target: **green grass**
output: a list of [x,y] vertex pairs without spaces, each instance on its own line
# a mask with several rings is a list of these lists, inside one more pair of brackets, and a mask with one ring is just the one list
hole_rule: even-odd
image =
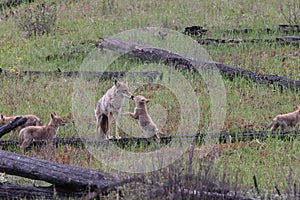
[[[260,188],[274,192],[276,184],[281,190],[285,190],[290,187],[288,184],[293,183],[297,183],[298,165],[299,163],[297,159],[299,150],[298,147],[299,139],[291,140],[283,140],[276,138],[269,138],[264,141],[254,141],[246,143],[242,143],[229,145],[222,145],[220,148],[220,156],[215,167],[222,172],[224,170],[228,172],[237,171],[239,175],[240,182],[247,185],[244,187],[253,187],[253,176],[255,175],[259,184],[259,188]],[[234,183],[236,178],[232,176],[230,182]],[[293,178],[290,178],[290,173]]]
[[[210,31],[203,38],[237,38],[250,39],[255,38],[272,39],[283,34],[279,32],[268,34],[259,32],[258,29],[269,28],[276,31],[278,24],[287,23],[279,11],[280,2],[256,1],[222,1],[218,2],[196,1],[130,1],[115,2],[112,6],[106,1],[90,1],[84,0],[78,1],[56,2],[57,21],[51,34],[27,38],[18,27],[18,18],[16,13],[23,13],[26,8],[35,6],[39,3],[25,4],[11,9],[3,9],[0,14],[0,68],[13,72],[10,77],[0,76],[0,112],[9,115],[14,115],[31,113],[40,117],[44,123],[48,123],[51,111],[70,119],[75,118],[72,107],[75,78],[52,76],[30,76],[19,77],[18,70],[54,71],[58,68],[64,71],[76,71],[83,68],[82,63],[88,64],[87,59],[91,52],[95,53],[95,43],[100,37],[104,38],[114,35],[123,31],[150,26],[162,27],[182,32],[186,26],[198,25],[206,27]],[[230,175],[229,182],[236,183],[235,174],[238,173],[237,185],[246,190],[253,188],[253,176],[258,177],[259,187],[265,191],[274,191],[275,183],[281,188],[289,187],[289,183],[298,183],[299,175],[298,171],[300,164],[298,158],[298,139],[291,141],[285,141],[275,138],[269,138],[265,141],[238,143],[230,145],[220,145],[218,158],[214,168],[220,180],[224,171]],[[226,92],[226,112],[225,121],[221,130],[231,132],[248,129],[253,130],[266,130],[272,118],[278,114],[294,111],[292,104],[294,99],[299,103],[298,94],[287,89],[282,91],[272,86],[259,84],[237,77],[232,80],[223,79]],[[263,43],[231,45],[226,44],[203,46],[212,60],[253,71],[262,74],[275,74],[297,80],[299,79],[299,51],[297,47]],[[180,112],[180,103],[169,99],[174,99],[174,93],[166,88],[153,84],[137,88],[132,92],[151,98],[148,108],[151,115],[156,105],[164,106],[167,120],[163,129],[168,134],[178,134],[178,125],[182,113],[190,114],[189,110]],[[102,164],[90,156],[88,150],[63,146],[58,148],[56,155],[50,156],[43,151],[31,150],[28,155],[73,165],[99,169],[103,169]],[[190,81],[199,103],[199,124],[196,130],[207,133],[211,121],[212,107],[209,94],[209,90],[202,77],[194,74],[191,81],[190,73],[182,73],[186,80]],[[87,124],[94,128],[94,116],[93,109],[97,101],[112,84],[111,80],[92,80],[85,83],[87,88],[94,92],[94,96],[90,103],[89,111],[85,120]],[[113,71],[125,71],[141,65],[142,63],[124,58],[120,58],[108,67]],[[74,125],[59,129],[58,137],[79,137],[78,132],[84,135],[83,129]],[[246,34],[227,34],[226,29],[252,28],[257,31]],[[189,50],[178,41],[174,40],[174,46],[181,53]],[[131,151],[147,151],[153,147],[144,146],[131,149]],[[134,108],[133,103],[127,103],[128,108],[131,112]],[[185,122],[184,126],[188,127],[196,122]],[[12,147],[11,151],[20,152],[18,147]],[[130,86],[134,88],[135,84],[131,79]],[[8,134],[1,139],[10,139]],[[90,67],[95,70],[95,65]],[[289,179],[291,172],[293,176]]]

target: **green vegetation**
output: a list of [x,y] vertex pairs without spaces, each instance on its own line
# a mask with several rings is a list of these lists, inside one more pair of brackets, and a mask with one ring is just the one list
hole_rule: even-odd
[[[99,38],[106,38],[123,31],[150,26],[161,27],[183,32],[185,27],[195,25],[203,26],[209,30],[202,38],[213,38],[272,39],[283,34],[277,30],[279,24],[287,23],[281,12],[281,1],[257,1],[227,0],[211,2],[202,0],[182,1],[110,1],[82,0],[80,1],[58,1],[26,3],[12,8],[2,8],[0,15],[0,68],[12,72],[9,76],[0,75],[0,112],[9,115],[33,113],[41,118],[44,123],[48,123],[51,111],[71,120],[75,117],[72,112],[72,97],[75,78],[59,76],[19,76],[19,70],[55,71],[59,68],[62,71],[77,71],[86,57],[95,49],[95,45]],[[227,181],[246,191],[253,189],[253,175],[257,177],[260,189],[269,193],[276,193],[274,188],[275,184],[284,191],[292,188],[294,184],[299,185],[299,140],[283,140],[276,138],[269,138],[264,141],[255,141],[222,145],[216,145],[215,150],[207,154],[193,157],[196,162],[203,159],[208,162],[211,158],[216,161],[213,167],[216,178],[221,181],[225,172]],[[282,90],[272,86],[259,84],[236,76],[233,80],[223,79],[226,90],[226,117],[222,130],[230,132],[249,130],[266,130],[272,118],[278,114],[294,111],[293,100],[300,104],[298,93],[286,89]],[[299,79],[300,47],[265,43],[233,45],[227,44],[216,44],[204,46],[212,60],[253,71],[262,74],[275,74],[297,80]],[[55,155],[50,155],[41,150],[31,150],[25,154],[32,156],[77,166],[103,169],[101,164],[85,149],[66,146],[59,146]],[[158,104],[166,108],[169,117],[163,129],[167,134],[181,134],[176,132],[179,118],[176,113],[179,102],[169,102],[171,94],[166,88],[150,85],[138,88],[135,92],[152,99],[148,107]],[[208,90],[200,76],[184,73],[185,77],[190,80],[199,102],[199,132],[206,132],[210,122],[211,104]],[[24,27],[38,19],[44,18],[41,13],[28,19],[28,10],[39,9],[42,3],[47,7],[48,17],[56,21],[44,21],[49,27],[45,32]],[[88,86],[96,93],[94,104],[112,84],[111,80],[95,80],[88,81]],[[126,71],[129,66],[141,64],[133,60],[122,58],[111,65],[115,71]],[[78,137],[78,130],[73,123],[59,130],[58,137]],[[227,33],[225,30],[249,28],[255,30],[247,34]],[[151,151],[154,147],[143,146],[131,151]],[[86,124],[94,126],[93,110]],[[270,33],[260,32],[266,28],[276,31]],[[20,153],[19,147],[11,147],[11,151]],[[131,111],[135,108],[130,102],[129,107]],[[203,147],[199,146],[195,149],[200,152]],[[10,139],[9,134],[1,139]]]

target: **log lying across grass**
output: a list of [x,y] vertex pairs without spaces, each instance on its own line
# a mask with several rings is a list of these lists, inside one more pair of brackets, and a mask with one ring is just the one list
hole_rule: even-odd
[[[19,186],[24,188],[23,193],[19,194],[17,189],[14,194],[12,193],[9,194],[15,196],[17,193],[19,198],[32,198],[34,194],[38,194],[38,196],[47,196],[51,195],[54,196],[57,190],[56,195],[68,196],[72,197],[73,196],[85,194],[86,195],[92,192],[99,191],[104,194],[109,191],[114,190],[124,182],[128,182],[128,179],[112,173],[105,173],[100,171],[66,165],[39,159],[31,157],[0,150],[0,171],[8,174],[36,180],[41,180],[52,184],[52,187],[42,188],[34,188],[35,193],[29,194],[28,193],[25,186]],[[0,184],[0,198],[7,198],[8,192],[14,192],[14,189],[7,184]]]
[[283,36],[281,37],[276,37],[276,41],[279,42],[286,44],[291,44],[298,45],[299,47],[300,43],[300,37],[298,36]]
[[116,77],[119,78],[127,76],[125,77],[133,77],[138,76],[148,78],[150,79],[150,81],[154,79],[161,78],[162,77],[162,73],[157,71],[143,72],[125,72],[127,71],[119,72],[111,72],[107,71],[103,72],[91,71],[69,71],[65,72],[61,71],[58,67],[57,71],[30,71],[26,70],[18,71],[14,71],[4,70],[0,68],[0,74],[4,76],[8,76],[15,75],[21,77],[25,75],[32,76],[39,76],[43,75],[48,76],[54,76],[52,75],[67,77],[77,77],[81,75],[85,77],[87,77],[95,79],[111,79]]
[[[53,144],[57,147],[63,145],[70,145],[76,147],[84,148],[86,144],[87,145],[96,145],[94,146],[104,145],[108,143],[109,142],[111,142],[115,144],[121,148],[123,148],[131,146],[145,146],[153,144],[153,140],[152,139],[142,138],[135,138],[134,137],[130,138],[113,139],[107,140],[88,140],[84,138],[54,138]],[[3,150],[8,150],[13,147],[15,147],[19,148],[20,143],[16,140],[0,140],[0,149]],[[30,145],[26,149],[26,151],[35,148],[39,148],[47,144],[46,143],[45,141],[32,141]],[[172,138],[178,138],[176,137],[169,136],[167,137],[162,137],[160,141],[160,144],[166,145],[170,143],[172,140]],[[191,135],[195,137],[197,135]]]
[[71,194],[70,195],[70,191],[62,189],[63,188],[56,188],[52,186],[44,187],[25,185],[14,184],[6,182],[2,183],[0,183],[0,198],[3,199],[55,199],[55,197],[66,197],[64,198],[71,197],[81,197],[87,194],[83,191],[75,191]]
[[294,25],[280,24],[277,29],[264,28],[256,29],[247,28],[243,29],[230,29],[223,31],[227,34],[242,34],[255,33],[253,32],[264,34],[273,34],[277,32],[290,33],[300,33],[300,29],[299,25]]
[[[176,190],[178,194],[184,195],[186,197],[212,199],[244,199],[242,196],[219,186],[218,184],[214,184],[206,179],[198,179],[202,181],[199,187],[202,189],[191,189],[183,187],[173,183],[154,182],[145,178],[144,176],[135,175],[131,178],[128,178],[121,175],[117,175],[93,170],[69,166],[69,165],[60,164],[4,151],[0,151],[0,172],[4,172],[7,174],[18,175],[22,177],[46,181],[53,184],[48,186],[21,185],[9,183],[8,182],[0,183],[0,199],[62,199],[66,198],[77,199],[96,199],[100,194],[105,195],[113,191],[118,190],[118,192],[122,192],[122,186],[129,183],[134,183],[136,187],[143,189],[146,188],[151,188],[152,191],[166,189],[171,191]],[[172,173],[167,175],[172,176]]]
[[4,125],[0,127],[0,138],[6,134],[13,130],[19,126],[23,125],[25,122],[26,124],[27,118],[21,117],[16,117],[15,119],[8,123],[7,123]]
[[292,45],[299,46],[300,44],[300,37],[296,36],[284,36],[280,37],[276,37],[275,39],[226,39],[215,39],[211,38],[201,39],[198,40],[198,43],[202,45],[217,44],[232,44],[251,43],[267,43],[271,44],[274,43],[284,45]]
[[[300,130],[289,130],[276,132],[264,131],[265,130],[257,131],[246,130],[239,132],[229,132],[213,133],[215,139],[216,137],[216,142],[223,143],[228,143],[244,141],[250,141],[255,139],[264,140],[270,137],[281,139],[292,139],[300,135]],[[144,147],[152,144],[155,142],[153,140],[145,138],[137,138],[133,137],[131,138],[127,138],[104,140],[95,140],[91,141],[84,138],[55,138],[53,142],[56,147],[60,145],[69,145],[82,148],[86,145],[93,145],[97,146],[107,144],[108,142],[112,142],[120,148],[124,148],[132,146],[142,146]],[[183,140],[191,139],[196,143],[200,145],[204,144],[205,140],[204,140],[207,134],[199,133],[197,134],[181,135],[161,137],[160,142],[161,145],[166,145],[170,144],[173,140]],[[19,145],[17,140],[0,140],[0,149],[7,150],[15,146],[15,147]],[[44,141],[33,141],[27,149],[38,148],[46,144]]]
[[[171,51],[163,49],[136,43],[134,42],[119,39],[115,38],[106,38],[97,46],[102,49],[114,51],[126,56],[135,58],[143,61],[157,63],[162,63],[166,65],[185,70],[197,70],[196,64],[199,66],[199,61],[192,58],[189,58]],[[285,88],[296,89],[300,88],[300,81],[293,80],[283,77],[275,75],[261,74],[255,73],[249,70],[244,69],[230,66],[221,63],[215,62],[211,62],[201,61],[201,69],[209,69],[212,67],[216,67],[224,77],[232,79],[237,76],[245,78],[250,79],[255,82],[263,84],[271,84],[280,87],[281,89]]]

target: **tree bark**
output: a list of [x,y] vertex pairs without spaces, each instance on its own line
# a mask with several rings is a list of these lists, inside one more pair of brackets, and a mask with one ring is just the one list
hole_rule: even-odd
[[75,190],[71,192],[62,188],[56,188],[52,186],[46,187],[27,186],[10,183],[6,182],[4,183],[0,183],[0,198],[3,199],[54,199],[57,197],[63,198],[80,197],[87,195],[88,191],[84,190]]
[[284,36],[280,37],[276,37],[276,41],[279,42],[283,42],[287,44],[291,44],[298,45],[299,47],[300,41],[300,37],[298,36]]
[[22,77],[23,75],[34,76],[38,75],[38,76],[42,75],[49,76],[56,75],[60,75],[66,77],[76,77],[80,75],[84,75],[86,77],[98,79],[102,78],[105,79],[111,79],[116,77],[118,78],[126,76],[129,77],[139,76],[148,78],[151,80],[161,77],[162,75],[161,73],[157,71],[145,72],[125,72],[127,71],[121,72],[112,72],[104,71],[106,72],[88,71],[76,71],[62,72],[58,67],[57,71],[50,72],[46,71],[23,71],[11,72],[7,70],[4,70],[0,68],[0,74],[4,75],[5,76],[9,76],[13,74],[18,74],[18,76]]
[[221,74],[225,77],[232,79],[237,76],[245,78],[250,79],[255,82],[262,84],[270,84],[278,86],[282,89],[285,88],[296,89],[300,88],[300,81],[293,80],[283,77],[275,75],[265,74],[261,74],[255,73],[249,70],[244,69],[230,66],[221,63],[215,62],[201,61],[201,63],[193,58],[188,58],[174,52],[168,50],[157,48],[150,46],[140,44],[115,38],[107,38],[100,43],[97,47],[105,50],[109,50],[114,51],[118,53],[144,61],[156,63],[162,63],[166,65],[185,70],[194,70],[205,69],[203,70],[211,69],[211,67],[217,68]]
[[[278,137],[282,139],[291,138],[295,137],[300,134],[300,130],[291,130],[281,131],[273,135],[272,132],[265,130],[257,131],[249,130],[245,130],[240,132],[228,132],[214,133],[216,138],[218,138],[219,143],[228,143],[242,141],[250,141],[254,139],[259,139],[263,140],[271,136]],[[53,142],[55,146],[62,145],[69,145],[77,147],[84,147],[85,144],[90,145],[97,145],[95,146],[103,145],[109,142],[111,142],[118,146],[119,148],[123,148],[134,145],[140,146],[150,145],[155,141],[145,138],[133,138],[127,138],[104,140],[87,140],[83,138],[54,138]],[[189,138],[194,138],[199,144],[203,144],[206,134],[200,133],[198,134],[194,134],[178,136],[169,136],[161,137],[159,142],[163,145],[167,145],[174,139],[176,140],[181,139],[183,140]],[[7,150],[14,146],[20,145],[17,140],[0,140],[0,149]],[[33,141],[28,148],[29,149],[40,146],[45,145],[45,141]]]
[[21,117],[16,117],[15,119],[8,123],[7,123],[4,125],[0,127],[0,138],[6,134],[13,130],[19,126],[23,125],[25,122],[26,124],[27,118]]
[[88,189],[92,191],[96,189],[99,190],[107,190],[109,185],[119,184],[121,176],[109,173],[101,172],[102,171],[88,169],[66,165],[39,159],[31,157],[0,150],[0,172],[3,172],[7,174],[14,175],[26,178],[45,181],[54,185],[59,188],[61,187],[65,189],[74,190],[81,189],[79,190],[85,189],[84,190]]
[[[154,142],[153,139],[149,138],[139,138],[133,137],[135,138],[123,138],[119,139],[101,140],[92,140],[94,141],[83,139],[85,138],[54,138],[53,142],[55,146],[62,145],[72,145],[72,146],[84,148],[85,145],[97,145],[95,146],[103,145],[109,142],[111,142],[115,144],[121,148],[123,148],[127,147],[131,145],[149,145]],[[21,144],[16,140],[0,140],[0,149],[4,150],[8,150],[9,149],[13,146],[17,146]],[[47,143],[44,141],[34,141],[25,149],[28,150],[34,148],[32,147],[37,147],[45,145]],[[165,145],[169,144],[172,140],[172,136],[168,136],[166,137],[162,137],[160,141],[161,144],[165,144]]]

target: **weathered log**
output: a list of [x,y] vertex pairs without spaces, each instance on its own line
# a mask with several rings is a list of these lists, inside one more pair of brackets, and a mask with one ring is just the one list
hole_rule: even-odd
[[278,29],[280,30],[278,31],[282,31],[286,33],[292,32],[297,33],[299,33],[300,31],[300,26],[298,25],[291,25],[281,24]]
[[188,27],[185,27],[184,35],[185,34],[195,36],[200,36],[200,37],[208,31],[208,29],[206,28],[201,27],[203,26],[192,26]]
[[19,126],[23,125],[25,122],[26,124],[27,118],[21,117],[16,117],[15,119],[8,123],[7,123],[4,125],[0,127],[0,138],[6,134],[13,130]]
[[281,37],[276,37],[276,41],[281,42],[287,43],[288,44],[292,44],[299,45],[300,43],[300,37],[298,36],[283,36]]
[[71,71],[65,72],[61,71],[58,67],[57,71],[25,71],[27,70],[13,72],[6,70],[4,70],[0,68],[0,74],[4,75],[5,76],[10,76],[16,74],[20,77],[25,76],[23,75],[34,76],[41,76],[39,75],[51,76],[55,75],[67,77],[76,77],[80,75],[91,78],[96,79],[111,79],[116,77],[119,78],[127,76],[125,77],[134,77],[138,76],[145,77],[152,81],[155,79],[160,78],[162,77],[162,73],[157,71],[143,72],[125,72],[127,71],[121,72],[111,72],[105,71],[107,72],[87,71]]
[[215,39],[211,38],[201,39],[198,40],[198,43],[202,45],[217,44],[232,44],[251,43],[265,43],[272,44],[274,43],[282,45],[292,45],[299,46],[300,42],[300,37],[294,36],[284,36],[280,37],[276,37],[275,39],[226,39],[228,38],[222,39]]
[[250,79],[255,82],[263,84],[270,84],[284,88],[296,89],[300,88],[300,81],[297,81],[283,77],[275,75],[267,74],[258,74],[246,69],[229,66],[221,63],[215,62],[201,61],[201,63],[193,58],[189,58],[168,50],[140,44],[133,42],[119,39],[115,38],[108,38],[103,40],[99,46],[101,48],[105,50],[109,50],[117,52],[121,54],[126,54],[126,56],[132,57],[144,61],[158,63],[162,63],[166,65],[185,70],[197,70],[200,65],[200,69],[209,69],[212,67],[216,67],[224,77],[233,78],[239,76],[245,78]]
[[64,188],[60,187],[49,186],[47,187],[41,187],[26,185],[20,185],[6,182],[4,183],[0,183],[0,199],[54,199],[58,197],[61,198],[67,198],[82,197],[88,194],[90,192],[86,190],[79,190],[81,189],[71,191],[69,190],[65,190]]
[[[280,139],[292,139],[300,134],[300,130],[289,130],[277,132],[272,132],[264,130],[257,131],[251,130],[245,130],[240,132],[228,132],[214,133],[216,138],[218,139],[219,143],[228,143],[242,141],[250,141],[256,139],[264,140],[269,137],[276,137]],[[98,146],[107,144],[108,142],[112,142],[120,148],[124,148],[130,146],[144,146],[151,145],[154,141],[150,139],[144,138],[127,138],[104,140],[89,140],[82,138],[55,138],[53,142],[55,146],[64,145],[70,145],[78,147],[82,147],[85,145],[93,145]],[[181,135],[161,137],[159,142],[163,145],[167,145],[174,140],[180,140],[193,139],[199,144],[203,144],[206,134],[200,133],[197,134]],[[17,140],[0,140],[0,149],[7,150],[14,146],[18,146],[19,144]],[[29,149],[36,147],[42,146],[46,144],[44,141],[33,141],[28,148]]]
[[276,31],[269,28],[254,29],[248,28],[244,28],[246,29],[230,29],[223,31],[227,34],[246,34],[254,32],[263,33],[268,34],[273,33]]
[[84,190],[89,189],[89,191],[98,190],[103,190],[112,189],[107,187],[119,184],[121,176],[115,174],[102,172],[101,171],[88,169],[66,165],[39,159],[10,152],[6,151],[0,150],[0,172],[3,172],[7,174],[14,175],[22,177],[37,180],[41,180],[53,184],[57,188],[61,187],[65,189],[70,191],[79,189]]
[[[112,142],[113,143],[121,148],[123,148],[134,145],[135,146],[144,146],[151,145],[154,141],[150,138],[151,139],[143,138],[123,138],[119,139],[101,140],[87,140],[83,138],[54,138],[53,143],[56,147],[60,145],[71,145],[77,147],[83,147],[86,145],[96,145],[94,146],[104,145],[108,143],[108,142]],[[12,147],[20,145],[18,141],[16,140],[0,140],[0,149],[3,150],[7,150]],[[47,145],[45,141],[34,141],[25,149],[28,150],[34,148],[38,148],[41,146]],[[172,136],[167,136],[169,137],[161,137],[160,142],[160,143],[165,145],[169,144],[172,140]]]

